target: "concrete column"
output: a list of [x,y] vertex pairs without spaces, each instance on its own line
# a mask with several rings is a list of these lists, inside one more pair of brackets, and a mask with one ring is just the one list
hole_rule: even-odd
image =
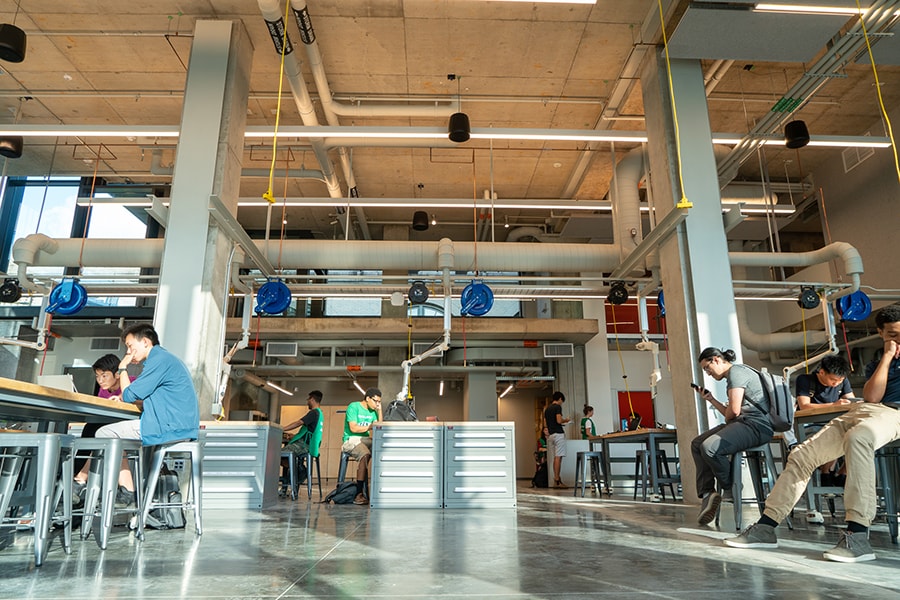
[[585,344],[585,362],[587,366],[585,371],[586,383],[586,402],[593,407],[595,411],[593,419],[598,432],[614,431],[617,412],[611,391],[611,383],[609,379],[609,372],[610,358],[608,346],[605,308],[603,300],[596,299],[583,301],[585,319],[597,319],[600,332]]
[[496,373],[484,372],[471,372],[467,374],[464,386],[463,411],[465,421],[498,421],[498,397],[496,387]]
[[[687,218],[659,247],[663,288],[665,293],[675,415],[682,466],[685,500],[696,501],[695,470],[690,455],[690,441],[712,420],[706,404],[693,393],[689,385],[692,380],[714,390],[716,397],[725,399],[725,384],[714,384],[711,379],[705,382],[696,361],[699,351],[708,346],[733,349],[741,354],[730,268],[701,65],[697,60],[672,60],[671,65],[680,139],[680,155],[684,195],[693,205]],[[681,200],[675,134],[665,61],[661,53],[651,53],[641,72],[646,124],[649,138],[650,188],[660,220]]]
[[193,374],[200,401],[201,418],[209,418],[216,376],[223,353],[223,306],[227,289],[227,260],[233,244],[217,227],[211,226],[208,208],[210,195],[215,195],[236,215],[242,160],[252,52],[251,42],[240,21],[202,20],[196,23],[187,76],[179,141],[178,145],[154,323],[162,344],[185,362]]

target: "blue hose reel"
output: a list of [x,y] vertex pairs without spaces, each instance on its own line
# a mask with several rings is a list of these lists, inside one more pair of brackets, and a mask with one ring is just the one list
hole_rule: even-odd
[[853,322],[862,321],[868,318],[872,311],[872,305],[870,300],[864,292],[860,291],[856,291],[848,295],[837,298],[834,305],[835,310],[843,321]]
[[54,315],[69,316],[77,313],[86,305],[88,297],[87,293],[84,287],[74,279],[68,278],[63,278],[53,289],[49,295],[49,301],[45,311]]
[[461,305],[460,312],[461,316],[483,316],[491,310],[493,303],[493,294],[490,288],[479,279],[473,279],[471,283],[464,288],[461,294]]
[[660,290],[657,297],[657,301],[659,313],[659,317],[666,317],[666,310],[663,290]]
[[287,309],[291,302],[291,293],[289,288],[280,280],[270,280],[261,286],[256,295],[257,303],[254,310],[258,314],[263,314],[272,315],[282,313]]

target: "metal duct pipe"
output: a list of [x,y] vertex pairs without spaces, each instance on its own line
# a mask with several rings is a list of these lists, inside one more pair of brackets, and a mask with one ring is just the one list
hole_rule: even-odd
[[[304,125],[309,126],[318,126],[319,122],[305,82],[302,73],[299,61],[294,53],[292,46],[287,46],[284,57],[284,73],[288,80],[294,100]],[[323,138],[310,138],[309,142],[322,170],[324,180],[330,196],[334,198],[342,198],[343,194],[325,145]],[[277,51],[281,54],[282,35],[286,26],[278,0],[258,0],[259,8],[266,22]],[[354,210],[364,235],[368,239],[368,230],[362,208],[356,206]],[[348,238],[350,229],[343,219],[339,220]],[[344,210],[338,206],[338,214],[342,214]],[[285,36],[285,43],[290,44],[289,37]]]
[[518,242],[523,239],[530,237],[533,238],[539,242],[550,242],[555,241],[559,237],[547,235],[545,231],[542,228],[533,226],[524,226],[511,229],[507,235],[506,242]]
[[831,260],[838,260],[842,261],[845,273],[851,278],[851,285],[842,289],[836,293],[828,296],[828,301],[858,291],[860,282],[860,276],[864,271],[861,257],[855,247],[845,242],[833,242],[820,249],[808,252],[792,253],[766,252],[730,252],[729,256],[732,266],[759,267],[804,267],[827,262]]
[[759,353],[787,350],[796,350],[804,348],[804,345],[818,346],[828,343],[829,337],[825,331],[792,332],[782,332],[763,334],[753,331],[747,317],[745,308],[742,303],[736,303],[736,314],[738,318],[740,340],[744,347]]
[[620,258],[623,262],[643,240],[640,210],[639,182],[643,173],[644,161],[644,148],[640,146],[633,149],[621,159],[615,167],[613,180],[610,189],[610,197],[612,201],[612,211],[614,244],[618,249]]
[[[288,269],[301,267],[333,269],[437,270],[441,242],[334,240],[284,240],[281,250],[281,264]],[[164,239],[137,240],[52,238],[39,234],[33,234],[16,241],[13,249],[15,261],[23,268],[30,266],[60,266],[77,267],[84,246],[81,264],[89,266],[120,267],[128,266],[160,268]],[[486,242],[478,244],[478,270],[507,270],[527,272],[586,272],[609,271],[618,264],[618,253],[610,245],[564,244],[513,244]],[[469,270],[475,267],[475,244],[471,242],[453,242],[455,270]],[[274,244],[267,254],[270,260],[277,263],[279,248]],[[260,252],[266,253],[264,240],[254,240]]]
[[347,104],[334,100],[327,79],[321,56],[305,0],[291,0],[291,5],[304,45],[321,103],[326,114],[357,117],[428,117],[445,119],[457,110],[452,104],[441,105],[436,102],[431,106],[373,104],[367,106]]

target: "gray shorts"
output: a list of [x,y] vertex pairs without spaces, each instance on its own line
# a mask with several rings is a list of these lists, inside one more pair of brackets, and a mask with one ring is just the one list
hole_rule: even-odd
[[141,439],[140,428],[140,419],[129,420],[121,421],[105,425],[97,430],[95,437],[102,438]]
[[342,444],[342,452],[348,453],[352,458],[358,460],[366,456],[371,454],[372,438],[370,437],[365,437],[353,436]]
[[552,448],[554,456],[563,457],[567,456],[567,447],[565,433],[557,433],[555,434],[550,434],[548,441],[548,446]]

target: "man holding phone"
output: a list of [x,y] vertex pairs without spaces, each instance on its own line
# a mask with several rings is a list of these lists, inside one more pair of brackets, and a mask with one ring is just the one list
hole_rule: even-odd
[[372,442],[371,431],[375,423],[382,421],[382,411],[381,404],[382,392],[377,388],[369,388],[365,393],[365,400],[353,402],[348,406],[345,417],[342,451],[358,462],[356,482],[357,488],[357,494],[353,504],[366,505],[370,502],[363,492],[368,476],[368,466],[371,455]]

